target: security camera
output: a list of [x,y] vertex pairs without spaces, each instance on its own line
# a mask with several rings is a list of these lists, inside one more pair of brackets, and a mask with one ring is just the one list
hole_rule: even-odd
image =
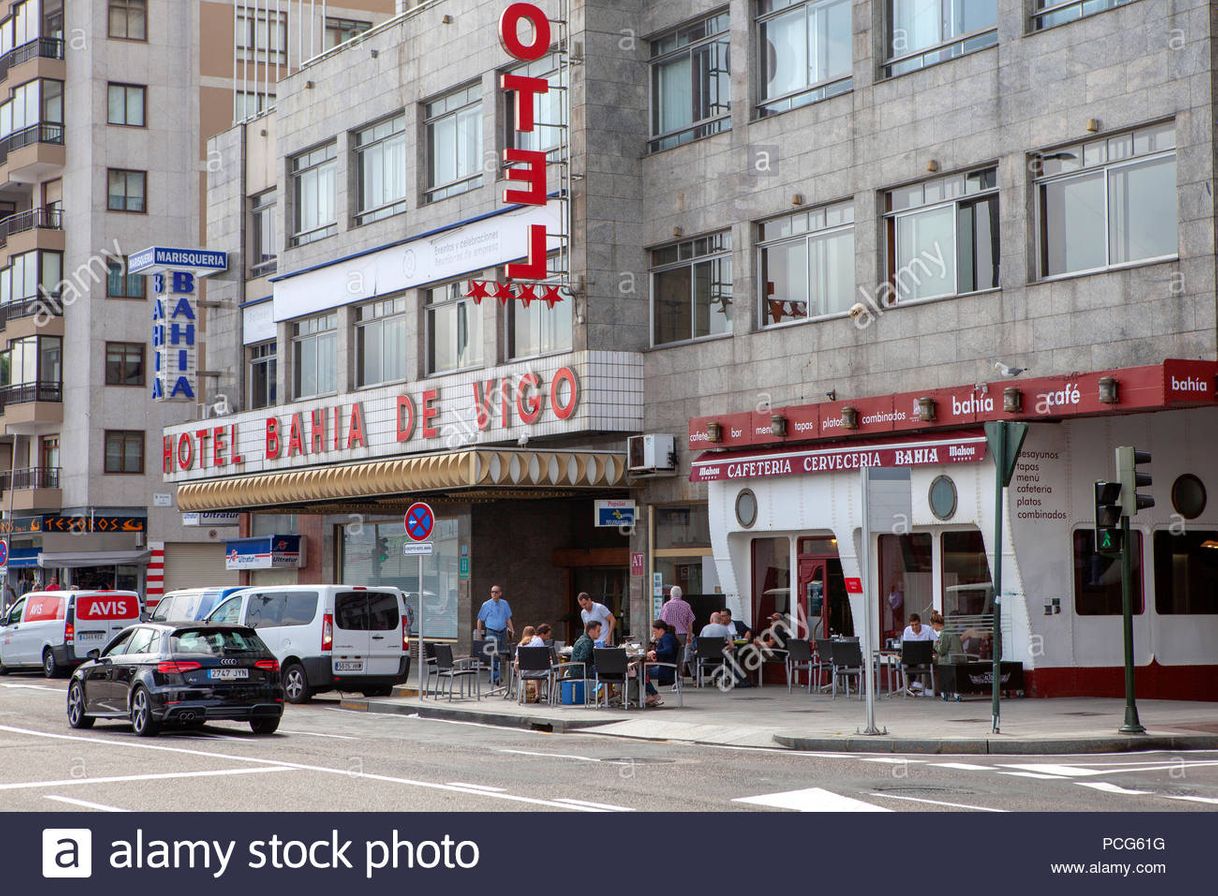
[[867,313],[868,313],[868,310],[864,304],[860,303],[855,303],[849,310],[848,314],[853,319],[857,319]]

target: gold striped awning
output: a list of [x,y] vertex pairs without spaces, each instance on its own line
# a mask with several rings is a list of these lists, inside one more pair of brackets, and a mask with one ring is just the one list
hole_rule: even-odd
[[501,489],[515,493],[537,490],[551,495],[555,490],[626,488],[626,457],[614,452],[473,449],[447,453],[269,473],[261,473],[179,485],[177,504],[182,511],[224,511],[377,498],[386,496]]

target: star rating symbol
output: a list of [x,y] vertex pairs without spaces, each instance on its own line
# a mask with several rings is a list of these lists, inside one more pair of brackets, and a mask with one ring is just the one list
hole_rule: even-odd
[[468,288],[465,296],[472,299],[476,305],[480,305],[482,299],[489,298],[488,284],[484,281],[472,280],[468,282]]

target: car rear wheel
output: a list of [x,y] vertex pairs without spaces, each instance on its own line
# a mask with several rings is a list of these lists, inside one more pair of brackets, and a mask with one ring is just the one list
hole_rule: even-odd
[[387,697],[392,695],[393,691],[393,686],[378,686],[363,689],[361,692],[365,697]]
[[93,727],[95,720],[85,714],[85,697],[82,685],[79,681],[73,681],[69,688],[67,702],[67,716],[70,727],[74,729],[87,729]]
[[48,647],[44,649],[42,660],[42,664],[45,677],[49,679],[57,678],[60,674],[62,670],[56,660],[52,649]]
[[137,687],[131,697],[131,717],[134,733],[140,737],[153,737],[159,733],[160,725],[152,716],[151,700],[145,688]]
[[251,720],[250,725],[252,730],[255,735],[268,735],[272,734],[278,729],[280,722],[280,718],[265,718],[259,719]]
[[293,704],[301,704],[309,702],[311,695],[305,670],[302,664],[293,662],[284,667],[282,677],[286,701]]

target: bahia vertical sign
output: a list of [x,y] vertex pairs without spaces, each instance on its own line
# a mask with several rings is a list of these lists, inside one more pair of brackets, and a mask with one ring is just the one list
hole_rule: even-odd
[[152,274],[154,298],[151,339],[152,355],[152,400],[157,401],[198,401],[198,350],[201,338],[198,295],[200,278],[228,270],[227,253],[196,249],[152,247],[131,256],[129,263],[130,274]]

